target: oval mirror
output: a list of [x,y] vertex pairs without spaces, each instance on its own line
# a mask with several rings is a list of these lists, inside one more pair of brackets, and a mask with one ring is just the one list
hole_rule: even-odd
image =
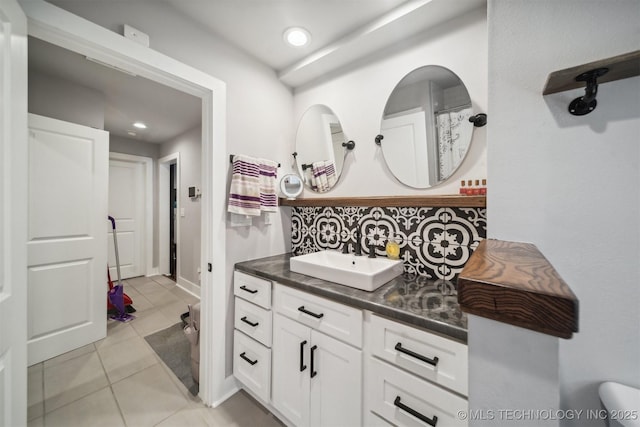
[[294,199],[300,195],[303,190],[303,185],[302,181],[298,175],[294,174],[288,174],[284,175],[280,181],[280,189],[282,194],[288,199]]
[[381,131],[382,139],[380,143],[386,164],[397,179],[404,184],[416,188],[428,188],[444,181],[452,175],[462,162],[470,146],[474,125],[468,120],[472,113],[472,106],[469,94],[464,84],[458,76],[450,70],[441,66],[429,65],[414,70],[405,76],[395,87],[386,104],[381,122]]
[[328,191],[335,186],[342,172],[347,147],[353,147],[347,143],[347,138],[337,117],[330,108],[324,105],[312,105],[304,114],[298,126],[295,143],[296,151],[296,160],[299,174],[307,188],[320,193]]

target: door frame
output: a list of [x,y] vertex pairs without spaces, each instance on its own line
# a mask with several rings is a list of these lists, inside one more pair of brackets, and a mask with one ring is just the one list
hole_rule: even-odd
[[116,160],[134,163],[138,163],[144,165],[144,193],[145,197],[144,206],[144,224],[143,229],[144,233],[143,244],[143,270],[145,276],[153,275],[153,220],[154,216],[153,209],[154,198],[153,193],[153,159],[149,157],[113,152],[109,152],[109,160]]
[[170,165],[176,164],[176,184],[177,188],[176,197],[176,228],[175,233],[177,245],[176,258],[176,281],[178,281],[180,274],[180,251],[181,247],[180,234],[180,211],[181,205],[180,200],[180,157],[178,152],[160,158],[158,161],[158,220],[159,252],[158,269],[160,274],[168,274],[170,261],[169,244],[170,244],[169,227],[170,218],[165,208],[169,203],[170,195],[168,190],[170,182]]
[[201,322],[203,326],[200,336],[200,397],[205,404],[215,407],[237,391],[237,385],[232,375],[226,376],[226,344],[228,286],[212,286],[212,283],[227,284],[226,263],[225,201],[228,164],[226,148],[226,84],[221,80],[88,21],[42,0],[33,0],[20,4],[28,18],[28,31],[29,35],[83,55],[198,97],[202,99],[202,212],[201,231],[202,235],[201,252]]

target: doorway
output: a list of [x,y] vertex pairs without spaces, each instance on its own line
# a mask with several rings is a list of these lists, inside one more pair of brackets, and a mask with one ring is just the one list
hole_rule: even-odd
[[[226,346],[227,300],[231,290],[228,282],[225,249],[226,237],[225,216],[225,205],[219,201],[225,200],[228,163],[226,149],[226,87],[225,82],[155,51],[135,44],[112,32],[43,1],[35,2],[24,2],[22,6],[29,20],[29,34],[57,45],[196,96],[202,99],[202,194],[203,198],[201,226],[201,265],[203,273],[201,283],[201,324],[208,326],[200,331],[201,373],[200,396],[205,404],[215,406],[221,403],[237,389],[234,378],[226,376]],[[226,286],[212,286],[214,282]]]
[[176,164],[170,164],[170,176],[169,187],[170,195],[169,206],[164,207],[169,209],[170,221],[169,220],[170,231],[169,256],[170,260],[169,271],[169,276],[175,281],[177,281],[177,212],[177,185]]

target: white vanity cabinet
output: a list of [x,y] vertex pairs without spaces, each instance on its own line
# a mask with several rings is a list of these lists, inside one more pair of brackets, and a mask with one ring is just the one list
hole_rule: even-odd
[[466,414],[468,407],[466,395],[468,390],[467,357],[467,345],[367,312],[365,316],[365,329],[367,356],[365,362],[365,388],[367,392],[365,404],[365,423],[375,425],[418,426],[466,426],[468,421],[458,415],[460,410]]
[[273,333],[272,405],[295,426],[362,426],[362,352],[360,348],[362,340],[362,311],[275,283]]
[[234,271],[234,286],[235,302],[233,372],[235,377],[248,389],[265,402],[269,402],[271,387],[271,358],[272,328],[271,294],[272,286],[270,281],[236,271]]

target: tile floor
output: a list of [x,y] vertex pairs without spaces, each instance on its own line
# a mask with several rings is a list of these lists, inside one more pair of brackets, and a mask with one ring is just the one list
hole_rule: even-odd
[[124,281],[125,291],[132,299],[136,317],[132,322],[124,323],[109,320],[105,339],[91,344],[30,367],[28,371],[28,426],[47,426],[83,427],[88,426],[123,426],[136,427],[159,426],[282,426],[280,422],[244,392],[240,391],[216,409],[208,408],[197,397],[193,397],[184,386],[144,340],[145,336],[168,327],[180,321],[180,315],[187,310],[187,304],[197,302],[196,298],[177,287],[173,281],[162,276],[131,278]]

